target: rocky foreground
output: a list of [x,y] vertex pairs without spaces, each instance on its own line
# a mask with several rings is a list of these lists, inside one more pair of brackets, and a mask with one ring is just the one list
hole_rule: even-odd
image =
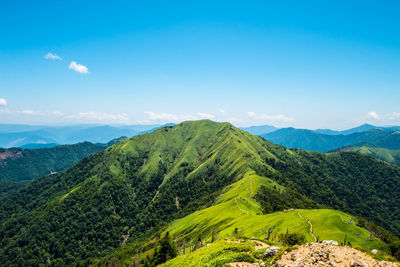
[[287,266],[305,266],[326,266],[349,267],[361,266],[365,267],[382,266],[399,266],[398,263],[376,260],[369,255],[351,247],[347,247],[315,243],[307,243],[292,251],[282,255],[281,259],[276,262],[276,266],[280,267]]
[[[367,254],[351,247],[317,243],[308,243],[289,252],[285,252],[279,260],[271,266],[282,267],[286,266],[297,267],[322,266],[353,267],[368,267],[383,266],[387,267],[396,266],[400,266],[398,263],[385,261],[378,261]],[[265,262],[253,263],[243,262],[234,262],[229,264],[231,267],[259,267],[270,266]],[[270,247],[265,253],[272,252]]]

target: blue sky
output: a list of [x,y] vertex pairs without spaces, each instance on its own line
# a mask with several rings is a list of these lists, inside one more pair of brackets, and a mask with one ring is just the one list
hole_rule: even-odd
[[176,122],[189,119],[211,118],[217,121],[229,121],[239,126],[268,124],[281,127],[322,128],[344,129],[367,122],[379,125],[400,124],[400,3],[396,1],[108,1],[3,1],[0,10],[0,123],[61,124],[93,123],[124,124]]

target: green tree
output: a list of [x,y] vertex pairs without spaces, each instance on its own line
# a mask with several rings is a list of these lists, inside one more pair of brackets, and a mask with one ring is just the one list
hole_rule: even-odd
[[171,240],[169,232],[168,231],[160,241],[160,245],[158,251],[157,249],[154,255],[154,263],[157,265],[165,262],[177,256],[177,249],[173,240]]

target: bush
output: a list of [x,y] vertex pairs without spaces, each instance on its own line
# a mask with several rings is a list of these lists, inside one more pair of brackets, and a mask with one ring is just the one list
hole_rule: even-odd
[[306,239],[304,235],[303,234],[295,233],[289,233],[288,231],[284,234],[279,235],[279,238],[282,243],[287,246],[291,246],[304,244],[306,241]]

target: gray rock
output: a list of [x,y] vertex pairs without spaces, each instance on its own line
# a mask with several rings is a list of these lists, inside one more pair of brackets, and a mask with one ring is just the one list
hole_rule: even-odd
[[278,247],[270,247],[265,251],[264,256],[270,257],[268,256],[275,256],[281,249]]

